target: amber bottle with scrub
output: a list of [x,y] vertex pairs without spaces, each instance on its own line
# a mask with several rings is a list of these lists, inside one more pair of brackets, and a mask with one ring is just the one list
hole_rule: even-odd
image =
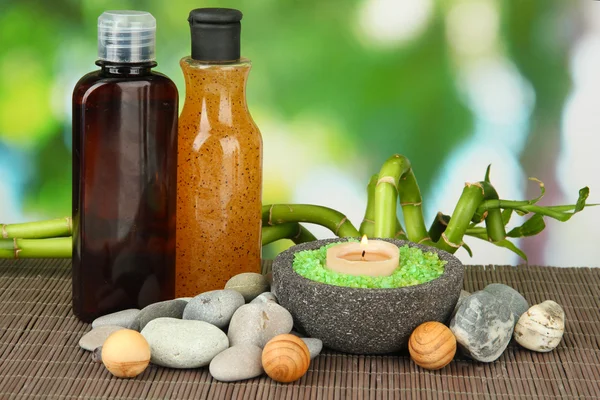
[[242,13],[238,10],[217,8],[192,10],[189,16],[191,35],[191,56],[183,58],[180,63],[185,78],[186,92],[185,102],[179,119],[178,138],[176,293],[177,297],[194,296],[205,291],[223,288],[229,277],[244,272],[260,272],[261,244],[262,137],[249,112],[246,103],[246,83],[251,65],[250,61],[240,57],[240,37]]
[[73,248],[73,311],[81,320],[88,322],[103,314],[129,308],[141,308],[154,302],[173,298],[175,286],[175,221],[178,93],[174,83],[164,75],[151,71],[155,65],[155,19],[150,13],[136,11],[110,11],[102,14],[98,20],[98,70],[85,75],[77,84],[73,93],[73,173],[72,202],[74,223]]

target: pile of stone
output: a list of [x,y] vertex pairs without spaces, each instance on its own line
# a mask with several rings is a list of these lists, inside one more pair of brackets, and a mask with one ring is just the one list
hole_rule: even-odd
[[[264,374],[262,354],[266,344],[277,336],[292,333],[294,322],[291,313],[278,304],[276,296],[269,291],[269,283],[263,275],[252,273],[234,275],[223,289],[203,293],[191,298],[182,298],[152,304],[141,310],[130,309],[103,316],[93,322],[91,331],[81,338],[79,343],[82,348],[94,352],[95,359],[101,359],[101,346],[109,335],[118,330],[129,329],[138,331],[147,341],[151,351],[151,363],[172,368],[197,368],[207,366],[214,379],[228,382],[253,378]],[[472,294],[462,290],[448,327],[456,339],[455,343],[464,355],[481,362],[492,362],[500,357],[513,337],[522,346],[533,351],[546,352],[556,348],[564,334],[565,314],[559,304],[549,300],[531,307],[522,295],[508,285],[494,283]],[[323,345],[321,340],[314,338],[301,338],[306,345],[311,359],[319,355]]]
[[[141,310],[130,309],[103,316],[93,321],[91,331],[81,338],[79,344],[84,350],[95,351],[97,358],[103,343],[110,334],[121,329],[132,329],[141,332],[151,348],[151,363],[172,368],[197,368],[209,365],[210,374],[219,381],[234,381],[248,379],[259,376],[264,373],[261,359],[263,347],[277,335],[291,333],[293,326],[292,314],[278,304],[275,295],[269,291],[269,283],[263,275],[252,273],[244,273],[232,277],[223,290],[208,291],[191,298],[181,298],[152,304]],[[320,339],[302,338],[309,350],[311,359],[317,356],[323,347]]]
[[464,354],[475,360],[483,362],[491,362],[499,358],[506,348],[513,337],[517,343],[530,350],[541,352],[551,351],[558,345],[564,333],[565,317],[563,309],[553,301],[549,300],[531,307],[521,294],[509,286],[497,283],[486,286],[483,290],[470,294],[463,290],[455,309],[449,327],[455,336],[459,347]]

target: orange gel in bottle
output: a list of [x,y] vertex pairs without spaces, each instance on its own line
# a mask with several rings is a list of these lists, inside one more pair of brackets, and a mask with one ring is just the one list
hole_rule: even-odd
[[199,9],[191,11],[189,19],[192,33],[192,56],[183,58],[180,63],[186,82],[186,98],[179,120],[178,135],[176,297],[194,296],[202,292],[223,288],[229,277],[244,272],[260,272],[261,242],[262,142],[261,135],[247,108],[245,90],[247,78],[251,67],[250,61],[239,57],[239,39],[241,12],[228,9]]

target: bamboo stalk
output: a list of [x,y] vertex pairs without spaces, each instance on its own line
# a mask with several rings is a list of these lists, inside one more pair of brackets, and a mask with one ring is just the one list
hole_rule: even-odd
[[263,246],[282,239],[290,239],[296,244],[312,241],[317,239],[308,230],[298,223],[292,222],[271,226],[266,226],[262,228],[262,244]]
[[394,236],[395,239],[402,240],[408,240],[408,237],[402,226],[402,225],[397,217],[396,218],[396,233]]
[[363,220],[360,226],[359,231],[360,235],[367,235],[367,237],[374,237],[374,232],[375,208],[374,204],[375,198],[375,189],[377,185],[378,178],[378,174],[374,174],[371,178],[367,186],[367,203]]
[[432,223],[428,232],[430,237],[433,242],[437,242],[441,237],[442,233],[444,233],[450,220],[450,216],[444,214],[440,212],[438,212],[433,222]]
[[393,238],[396,232],[396,224],[398,193],[398,186],[400,179],[411,169],[410,161],[404,157],[397,154],[388,159],[381,168],[375,190],[374,200],[375,204],[374,211],[375,215],[374,220],[374,236],[382,238]]
[[424,220],[422,210],[422,197],[412,167],[406,175],[405,180],[398,185],[399,195],[407,231],[408,238],[413,242],[428,245],[433,245],[428,233]]
[[[378,180],[378,174],[374,174],[371,178],[367,188],[367,205],[364,217],[359,229],[360,235],[367,235],[367,237],[376,237],[374,229],[375,225],[375,190]],[[401,223],[396,216],[396,222],[394,238],[400,240],[408,240],[408,238]]]
[[[506,232],[502,214],[502,210],[498,208],[499,209],[492,209],[487,211],[485,219],[486,229],[489,241],[494,242],[498,242],[506,238]],[[488,181],[480,182],[484,191],[484,200],[495,199],[499,199],[498,193],[492,185]],[[489,178],[489,168],[485,178]]]
[[23,239],[19,238],[5,239],[0,239],[0,258],[12,258],[16,259],[25,258],[70,258],[72,254],[72,237],[59,237],[61,238],[37,239]]
[[0,238],[5,239],[13,238],[28,239],[37,239],[57,237],[71,236],[73,231],[72,228],[72,217],[69,217],[55,219],[42,221],[13,224],[0,224]]
[[422,199],[410,162],[406,157],[396,154],[387,160],[381,168],[377,185],[375,191],[375,227],[374,236],[385,238],[395,237],[397,232],[397,203],[400,198],[406,226],[406,235],[409,240],[417,243],[434,244],[430,241],[424,222],[421,209]]
[[441,239],[436,242],[436,247],[451,253],[453,253],[462,246],[462,240],[465,233],[475,212],[482,201],[484,197],[484,191],[481,183],[467,183],[465,186],[445,231],[441,236]]
[[315,205],[297,204],[275,204],[262,206],[262,219],[263,227],[268,226],[272,226],[290,222],[302,222],[318,224],[329,229],[336,235],[340,237],[359,237],[360,235],[358,231],[345,215],[337,211],[330,208]]

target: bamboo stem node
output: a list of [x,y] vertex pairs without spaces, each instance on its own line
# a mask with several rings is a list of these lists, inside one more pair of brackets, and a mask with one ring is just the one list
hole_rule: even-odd
[[427,241],[431,241],[431,239],[428,235],[427,237],[425,237],[421,239],[417,242],[417,244],[421,244]]
[[7,224],[3,224],[2,227],[2,238],[7,239],[8,237]]
[[391,184],[397,191],[397,183],[394,177],[390,176],[385,176],[378,179],[377,186],[381,183],[386,183]]
[[273,225],[272,220],[272,216],[274,205],[275,204],[272,204],[269,210],[269,212],[268,225],[272,226]]
[[459,249],[462,245],[462,241],[461,244],[457,244],[450,242],[446,236],[445,231],[441,236],[445,243],[451,247],[454,248]]
[[14,250],[15,257],[13,258],[17,259],[19,258],[18,256],[21,249],[19,249],[17,242],[17,238],[13,238],[13,242]]
[[446,226],[446,228],[448,224],[444,218],[444,214],[440,212],[438,212],[436,216],[437,219],[442,226]]
[[489,211],[487,209],[482,215],[482,217],[480,223],[484,221],[488,216],[489,215]]
[[469,183],[471,182],[466,182],[465,185],[465,187],[473,187],[471,186],[479,187],[483,195],[485,196],[485,191],[483,185],[479,182]]
[[337,237],[340,227],[347,221],[347,217],[345,215],[341,220],[336,227],[335,234]]
[[402,207],[407,206],[420,206],[422,205],[422,201],[418,201],[420,202],[401,202],[400,204]]
[[64,217],[66,218],[67,226],[69,234],[70,235],[74,234],[73,233],[73,228],[72,217]]

